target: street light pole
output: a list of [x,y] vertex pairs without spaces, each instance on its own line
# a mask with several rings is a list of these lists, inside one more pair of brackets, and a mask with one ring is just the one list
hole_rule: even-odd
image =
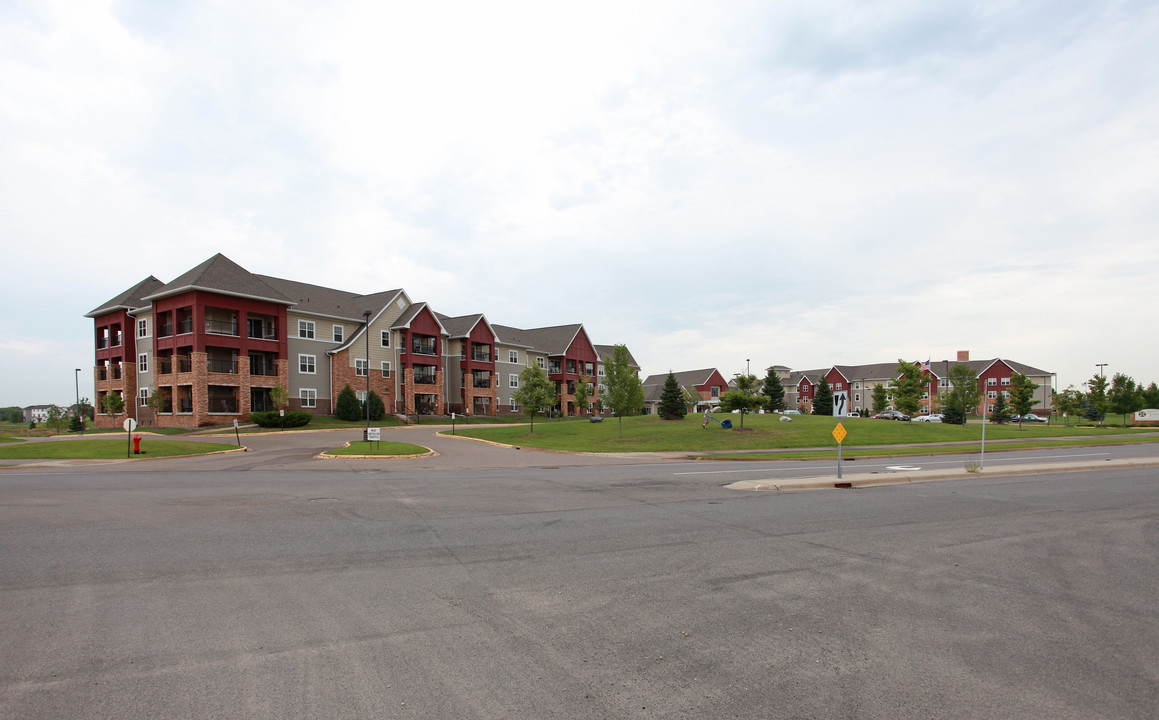
[[80,402],[79,391],[79,374],[82,370],[78,367],[75,371],[76,391],[76,411],[78,419],[80,420],[81,436],[83,436],[84,430],[84,419]]
[[369,347],[369,322],[371,314],[370,309],[363,312],[365,324],[365,347],[366,351],[364,368],[366,375],[366,394],[365,398],[366,412],[366,439],[369,440],[370,416],[370,407],[369,400],[370,392]]
[[1109,364],[1107,363],[1096,363],[1095,365],[1100,368],[1100,377],[1105,377],[1104,370],[1104,368]]

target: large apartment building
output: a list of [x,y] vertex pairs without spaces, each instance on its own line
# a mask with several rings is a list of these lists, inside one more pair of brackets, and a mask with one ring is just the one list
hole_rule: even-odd
[[94,385],[98,426],[113,426],[122,420],[104,413],[103,399],[111,392],[123,396],[127,415],[161,426],[191,427],[226,423],[254,412],[274,409],[269,392],[278,386],[288,389],[291,409],[331,415],[337,395],[347,383],[363,398],[369,385],[392,413],[498,415],[520,412],[513,395],[524,367],[532,363],[544,369],[558,390],[557,410],[566,415],[587,414],[589,408],[575,406],[575,387],[582,375],[596,385],[589,400],[594,402],[610,346],[595,346],[581,324],[529,329],[492,325],[483,314],[454,317],[436,312],[425,302],[414,302],[402,288],[367,295],[251,273],[219,253],[167,284],[151,276],[85,315],[94,320],[95,346]]
[[[794,371],[784,366],[772,366],[785,388],[785,403],[787,407],[809,412],[822,378],[826,380],[834,394],[845,393],[848,411],[863,414],[872,409],[874,389],[879,385],[891,388],[899,376],[896,362],[859,365],[838,365],[814,370]],[[951,389],[949,378],[950,368],[958,364],[969,365],[977,374],[982,400],[974,414],[990,413],[1000,393],[1008,400],[1012,375],[1015,371],[1024,374],[1037,385],[1034,395],[1034,412],[1045,414],[1050,413],[1054,374],[1020,362],[1001,358],[970,360],[968,351],[960,351],[955,361],[943,360],[929,363],[930,382],[921,400],[922,412],[936,412],[940,402],[938,395]],[[919,367],[925,363],[915,362]]]

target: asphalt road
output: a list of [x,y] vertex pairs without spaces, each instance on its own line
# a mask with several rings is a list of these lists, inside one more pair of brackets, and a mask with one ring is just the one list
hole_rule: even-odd
[[454,439],[423,440],[429,429],[407,429],[408,441],[439,446],[440,456],[416,461],[314,460],[315,445],[333,446],[336,433],[244,439],[254,450],[209,458],[141,463],[58,464],[0,472],[0,718],[228,718],[647,718],[1153,718],[1159,701],[1159,471],[1148,468],[1004,478],[988,454],[986,477],[862,490],[768,493],[728,491],[733,472],[803,472],[774,464],[690,463],[650,456],[588,457],[513,450]]

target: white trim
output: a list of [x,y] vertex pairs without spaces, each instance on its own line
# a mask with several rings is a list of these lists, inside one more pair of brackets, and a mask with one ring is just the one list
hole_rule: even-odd
[[[299,353],[298,357],[299,367],[299,373],[304,374],[317,375],[317,357],[311,354]],[[303,359],[308,359],[307,366],[308,364],[309,369],[303,369]]]
[[332,342],[340,343],[344,342],[345,330],[344,325],[340,324],[332,324]]
[[[303,408],[308,407],[317,408],[317,390],[313,388],[303,388],[299,388],[299,399]],[[309,392],[309,396],[305,395]]]
[[[316,326],[316,321],[299,319],[296,337],[300,339],[314,340],[317,339]],[[303,335],[304,332],[309,333],[308,335]]]

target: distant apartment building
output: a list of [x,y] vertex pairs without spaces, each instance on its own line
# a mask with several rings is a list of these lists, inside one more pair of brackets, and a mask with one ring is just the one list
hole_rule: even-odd
[[382,398],[389,412],[408,415],[457,413],[484,416],[519,413],[514,397],[520,371],[530,363],[542,367],[556,386],[559,413],[578,416],[590,410],[575,403],[575,388],[582,375],[594,383],[589,402],[595,402],[605,359],[612,347],[594,345],[582,324],[526,329],[494,325],[482,314],[453,317],[435,311],[425,302],[414,302],[403,289],[361,294],[251,273],[219,253],[167,284],[151,276],[85,315],[94,321],[95,344],[94,391],[98,427],[121,422],[104,413],[103,399],[112,392],[123,397],[128,415],[162,426],[190,427],[226,423],[258,411],[274,410],[270,393],[278,385],[289,390],[289,409],[332,415],[337,395],[348,383],[363,400],[368,388]]
[[[1024,374],[1037,385],[1034,395],[1034,413],[1050,413],[1054,374],[1011,359],[995,358],[983,360],[970,360],[968,351],[960,351],[954,361],[945,360],[929,362],[930,382],[920,401],[923,413],[936,412],[940,404],[939,395],[950,391],[949,371],[954,365],[963,364],[972,368],[977,375],[982,400],[974,414],[990,414],[1000,393],[1008,401],[1012,375],[1015,371]],[[897,362],[859,365],[838,365],[812,370],[794,371],[784,366],[773,367],[785,390],[785,406],[811,412],[819,383],[824,377],[833,393],[845,392],[849,411],[864,414],[872,410],[874,389],[881,384],[890,390],[899,376]],[[914,362],[920,367],[926,363]]]
[[[673,372],[674,378],[679,386],[697,402],[694,412],[719,405],[721,395],[729,390],[729,383],[716,367],[697,370]],[[650,375],[642,382],[645,393],[645,411],[650,414],[657,414],[664,384],[667,380],[668,373]]]

